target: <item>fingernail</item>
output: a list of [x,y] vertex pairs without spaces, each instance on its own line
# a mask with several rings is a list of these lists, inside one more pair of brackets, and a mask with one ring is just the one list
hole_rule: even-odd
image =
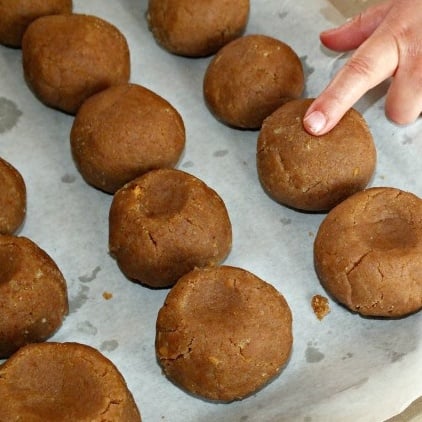
[[325,116],[322,112],[318,111],[314,111],[304,119],[304,123],[305,125],[309,130],[311,132],[316,135],[317,135],[322,132],[326,125],[327,121]]

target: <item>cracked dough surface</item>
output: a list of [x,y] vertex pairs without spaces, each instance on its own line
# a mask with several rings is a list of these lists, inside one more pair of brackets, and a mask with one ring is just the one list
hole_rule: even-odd
[[76,343],[42,343],[29,345],[22,348],[0,367],[0,420],[7,421],[23,420],[34,422],[106,422],[140,422],[141,418],[133,398],[122,376],[112,362],[92,347]]
[[54,334],[61,325],[68,311],[67,286],[62,274],[56,264],[49,255],[32,241],[24,237],[0,235],[0,358],[7,357],[25,344],[44,341]]
[[22,56],[25,81],[40,101],[49,106],[74,115],[82,103],[90,96],[108,87],[128,82],[130,75],[130,54],[126,39],[119,29],[110,23],[95,16],[79,14],[43,16],[30,24],[22,39]]
[[316,137],[307,133],[303,127],[302,121],[305,113],[313,99],[299,99],[284,104],[265,120],[260,131],[257,144],[257,167],[259,178],[264,189],[275,201],[297,209],[312,211],[321,211],[330,209],[352,194],[365,188],[371,179],[376,166],[376,150],[369,128],[360,113],[353,109],[349,110],[337,126],[326,135]]
[[388,187],[368,188],[352,196],[330,211],[320,227],[314,245],[315,268],[323,285],[335,299],[350,309],[363,315],[389,317],[400,317],[422,309],[422,200],[411,193]]
[[197,269],[183,276],[172,288],[159,312],[157,320],[156,351],[160,363],[168,378],[191,393],[213,400],[228,401],[242,399],[262,387],[279,373],[289,357],[292,345],[292,318],[290,308],[282,295],[271,285],[244,269],[227,266]]
[[150,171],[127,184],[116,192],[111,205],[109,217],[109,246],[111,254],[115,257],[123,273],[130,278],[153,287],[165,287],[174,284],[179,277],[197,267],[216,265],[225,259],[231,249],[232,235],[231,223],[224,202],[216,192],[195,176],[176,169],[161,169]]

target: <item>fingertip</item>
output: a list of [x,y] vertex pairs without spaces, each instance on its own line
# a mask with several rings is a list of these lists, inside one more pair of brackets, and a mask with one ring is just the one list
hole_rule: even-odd
[[313,111],[309,111],[305,116],[303,120],[303,124],[306,131],[311,134],[317,136],[323,134],[327,123],[327,119],[324,113],[318,110]]

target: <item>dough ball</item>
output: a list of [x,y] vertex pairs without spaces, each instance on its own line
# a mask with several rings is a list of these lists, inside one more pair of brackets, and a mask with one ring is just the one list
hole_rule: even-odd
[[115,365],[98,351],[90,346],[76,343],[52,343],[33,344],[23,347],[0,367],[0,420],[5,421],[21,421],[42,422],[48,421],[65,422],[85,421],[94,422],[110,421],[117,422],[140,422],[141,418],[131,393],[128,389],[125,381]]
[[19,171],[4,159],[0,158],[0,234],[14,234],[22,224],[26,214],[26,186],[23,178]]
[[248,129],[255,129],[260,128],[263,120],[281,105],[287,101],[300,96],[304,88],[304,75],[301,61],[293,49],[281,41],[274,38],[262,35],[249,35],[237,39],[224,46],[215,56],[208,66],[203,83],[204,98],[210,110],[216,117],[230,126]]
[[29,343],[44,341],[54,334],[61,325],[65,316],[68,312],[67,286],[62,274],[56,264],[48,254],[28,238],[5,235],[0,235],[0,308],[1,312],[0,323],[0,358],[4,358],[9,356],[22,346]]
[[274,200],[282,204],[298,209],[310,211],[322,211],[330,209],[352,194],[365,188],[373,175],[376,164],[376,150],[371,133],[363,117],[354,109],[349,110],[337,126],[325,135],[317,137],[308,134],[303,127],[302,121],[306,111],[313,99],[300,99],[287,103],[279,108],[264,121],[257,141],[257,167],[259,178],[263,187]]
[[422,200],[413,194],[393,188],[383,187],[369,189],[356,193],[330,211],[321,225],[316,237],[314,247],[315,268],[323,286],[339,302],[351,310],[364,315],[382,317],[401,317],[422,309]]
[[37,97],[46,105],[63,111],[72,114],[76,112],[85,99],[98,92],[111,86],[128,82],[130,75],[130,58],[128,44],[123,34],[114,25],[95,16],[76,14],[46,16],[39,18],[30,24],[24,35],[22,43],[22,54],[24,75],[28,85]]
[[156,327],[156,353],[162,367],[168,378],[189,392],[211,400],[228,401],[241,399],[261,388],[279,373],[287,361],[292,347],[292,317],[290,309],[283,296],[271,285],[245,270],[227,266],[211,268],[196,269],[180,278],[170,291],[158,315]]
[[239,0],[235,2],[226,0],[149,0],[147,18],[150,29],[157,42],[164,48],[170,52],[179,55],[191,57],[207,56],[213,54],[226,44],[241,35],[244,31],[248,21],[250,4],[248,0]]
[[68,14],[72,12],[72,0],[0,0],[0,44],[12,47],[21,47],[22,39],[24,33],[30,23],[36,19],[42,16],[60,14]]
[[144,87],[133,84],[126,84],[111,87],[87,99],[77,112],[70,135],[73,158],[81,174],[88,183],[107,192],[113,193],[126,183],[150,170],[158,168],[170,168],[176,165],[183,151],[185,143],[185,130],[183,120],[177,111],[163,98]]
[[181,276],[194,268],[218,264],[225,259],[231,248],[232,235],[231,224],[224,202],[217,193],[196,177],[176,169],[153,170],[130,182],[116,192],[111,205],[109,219],[109,246],[111,254],[115,257],[122,271],[127,277],[153,287],[167,287],[175,283]]

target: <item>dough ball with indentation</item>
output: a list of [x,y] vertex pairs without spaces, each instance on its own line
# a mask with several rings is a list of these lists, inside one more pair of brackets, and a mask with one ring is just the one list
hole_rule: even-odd
[[141,416],[123,377],[115,365],[97,350],[84,344],[47,342],[49,343],[33,344],[23,347],[13,355],[0,368],[0,420],[4,421],[61,422],[73,422],[77,421],[96,422],[110,421],[117,422],[141,422]]
[[264,386],[279,373],[288,360],[292,346],[292,318],[290,309],[285,299],[273,286],[247,271],[240,268],[223,266],[211,268],[196,269],[180,278],[170,291],[158,315],[156,327],[156,354],[167,377],[186,390],[196,395],[212,400],[229,401],[242,399]]
[[320,226],[314,245],[315,268],[323,286],[339,302],[351,310],[364,315],[382,317],[401,317],[422,309],[422,200],[411,193],[388,187],[368,189],[357,193],[347,199],[330,211]]
[[37,97],[46,105],[63,111],[72,114],[76,113],[83,101],[92,95],[111,86],[128,82],[130,75],[130,57],[128,45],[125,36],[112,24],[95,16],[78,14],[46,16],[39,18],[30,24],[24,35],[22,43],[22,54],[24,74],[27,84]]
[[26,238],[6,235],[0,235],[0,308],[1,312],[0,323],[0,358],[8,357],[22,346],[29,343],[45,341],[59,329],[68,311],[67,287],[64,277],[54,261],[47,253],[31,240]]
[[9,46],[17,48],[21,46],[23,34],[31,22],[40,17],[48,15],[63,14],[68,14],[72,12],[72,0],[0,0],[0,43]]
[[115,257],[123,273],[129,278],[152,287],[168,287],[175,283],[179,277],[195,268],[218,264],[224,260],[230,251],[232,238],[231,224],[227,210],[221,197],[211,188],[198,178],[182,171],[173,169],[153,170],[130,182],[116,192],[111,205],[109,217],[109,246],[111,254]]
[[14,234],[22,224],[25,218],[26,212],[26,186],[23,178],[19,171],[4,159],[0,158],[0,234]]
[[224,123],[234,127],[250,129],[260,128],[264,119],[285,102],[301,95],[304,87],[304,76],[301,61],[293,49],[282,41],[274,38],[262,35],[247,35],[231,42],[222,48],[215,56],[208,66],[203,83],[204,98],[211,112]]
[[179,55],[191,57],[207,56],[216,52],[223,46],[243,33],[247,25],[249,14],[249,0],[239,0],[235,2],[226,0],[149,0],[147,18],[150,30],[158,43],[169,52]]
[[87,99],[78,111],[70,134],[72,154],[79,171],[88,183],[107,192],[113,193],[126,183],[150,170],[160,168],[171,168],[176,165],[183,151],[185,143],[185,130],[183,121],[179,113],[168,101],[146,88],[135,84],[125,84],[119,86],[111,87]]
[[317,137],[306,133],[302,121],[305,113],[313,99],[299,99],[288,103],[280,107],[265,120],[260,131],[257,144],[257,167],[259,178],[264,189],[275,201],[293,208],[310,211],[324,211],[330,209],[352,194],[365,188],[373,175],[376,164],[376,151],[372,135],[363,117],[354,109],[349,110],[335,128],[325,135]]

